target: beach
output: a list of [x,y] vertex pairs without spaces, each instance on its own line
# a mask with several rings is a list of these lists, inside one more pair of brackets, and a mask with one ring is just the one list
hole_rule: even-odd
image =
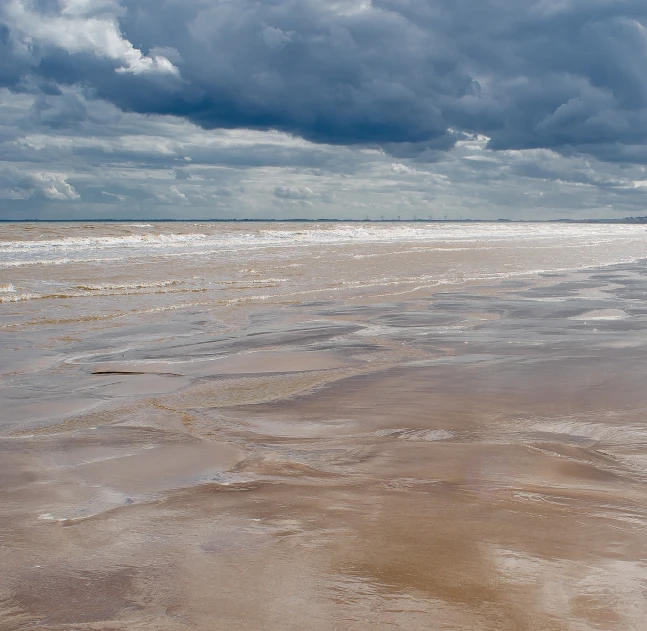
[[647,389],[647,230],[641,225],[533,223],[197,223],[3,223],[0,238],[0,629],[275,631],[394,629],[633,631],[647,628]]

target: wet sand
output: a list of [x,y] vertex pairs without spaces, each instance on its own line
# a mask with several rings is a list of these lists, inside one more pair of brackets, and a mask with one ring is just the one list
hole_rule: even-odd
[[[15,330],[13,370],[5,370],[0,449],[0,629],[104,630],[418,630],[647,630],[647,389],[647,262],[639,262],[462,285],[411,296],[385,296],[262,305],[235,327],[214,328],[200,309],[176,311],[170,320],[153,320],[133,345],[133,321],[101,330],[106,339],[71,339],[57,361],[30,328]],[[34,353],[27,353],[25,339],[36,339]]]

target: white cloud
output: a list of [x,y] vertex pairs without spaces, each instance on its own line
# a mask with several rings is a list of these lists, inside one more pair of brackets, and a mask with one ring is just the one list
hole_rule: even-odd
[[70,200],[78,200],[80,197],[75,188],[66,181],[67,176],[57,173],[52,173],[43,172],[32,174],[32,179],[36,188],[39,189],[48,199],[61,201]]
[[307,187],[300,188],[285,186],[277,186],[274,190],[274,196],[281,199],[298,200],[305,200],[314,197],[315,195],[314,191]]
[[28,10],[25,0],[11,0],[4,9],[4,13],[12,28],[14,34],[20,34],[21,43],[28,48],[34,44],[41,44],[58,47],[70,53],[91,53],[99,57],[111,59],[123,64],[116,72],[137,74],[152,72],[178,74],[178,69],[165,57],[159,55],[146,56],[122,35],[115,14],[104,14],[95,16],[91,13],[99,8],[119,9],[119,5],[107,2],[99,3],[86,0],[62,0],[60,16],[48,16]]

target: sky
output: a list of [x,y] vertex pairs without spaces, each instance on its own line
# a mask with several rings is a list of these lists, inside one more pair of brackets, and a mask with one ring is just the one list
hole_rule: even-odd
[[647,1],[631,0],[0,0],[0,219],[292,218],[489,219],[617,218],[647,214]]

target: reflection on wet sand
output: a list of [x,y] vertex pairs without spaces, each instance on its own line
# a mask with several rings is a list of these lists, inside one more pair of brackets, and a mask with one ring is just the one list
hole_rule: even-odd
[[647,430],[644,376],[647,365],[647,273],[644,262],[514,283],[482,285],[400,302],[358,301],[301,305],[234,333],[204,331],[186,314],[186,336],[160,336],[110,352],[78,352],[47,375],[47,389],[26,372],[19,390],[7,391],[0,459],[1,526],[0,629],[329,630],[401,629],[405,630],[640,630],[647,620]]

